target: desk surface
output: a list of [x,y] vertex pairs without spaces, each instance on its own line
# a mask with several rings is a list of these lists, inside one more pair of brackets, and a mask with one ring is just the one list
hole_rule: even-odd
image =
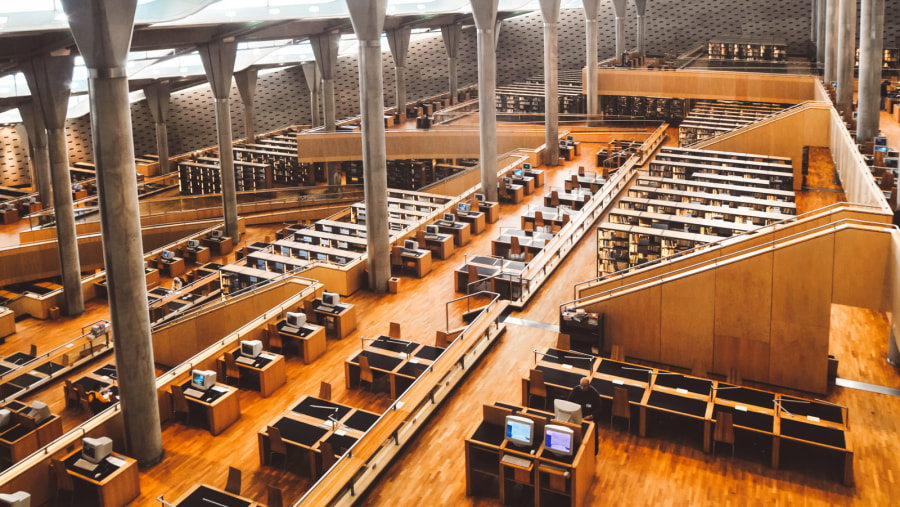
[[223,490],[202,484],[198,484],[173,503],[177,507],[213,507],[217,506],[232,507],[257,507],[260,505],[248,499],[228,493]]

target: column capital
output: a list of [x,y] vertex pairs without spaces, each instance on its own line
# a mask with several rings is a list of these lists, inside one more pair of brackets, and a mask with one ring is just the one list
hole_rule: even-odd
[[487,31],[494,30],[498,10],[499,0],[470,0],[473,16],[477,29],[481,31]]
[[645,15],[646,9],[647,0],[634,0],[635,5],[637,10],[637,16],[641,16]]
[[168,117],[169,107],[169,103],[171,88],[171,83],[167,80],[156,81],[144,87],[143,90],[147,100],[147,104],[149,108],[154,120],[156,124],[166,123]]
[[124,70],[130,46],[137,3],[137,0],[61,0],[72,33],[87,67],[108,73],[110,69],[119,69],[111,72],[116,75],[120,69],[123,76],[108,76],[112,77],[124,77]]
[[35,113],[40,114],[47,129],[64,129],[74,65],[74,55],[64,56],[45,56],[33,58],[21,67],[34,100]]
[[252,102],[256,87],[258,78],[258,69],[254,67],[249,67],[239,72],[234,73],[234,78],[240,94],[243,103],[247,104]]
[[441,26],[442,37],[447,54],[449,58],[456,58],[458,53],[459,41],[461,34],[461,26],[458,22],[453,24]]
[[321,33],[308,37],[313,50],[315,60],[322,79],[329,80],[334,79],[334,72],[336,65],[337,57],[339,50],[340,36],[340,32],[336,30]]
[[312,93],[317,93],[320,88],[320,81],[322,77],[316,62],[304,62],[301,66],[305,79],[309,89]]
[[625,17],[626,14],[627,0],[612,0],[615,12],[615,17],[620,18]]
[[411,27],[407,26],[390,30],[386,32],[389,48],[396,67],[405,67],[406,59],[410,41]]
[[198,49],[209,84],[215,99],[220,100],[229,98],[236,55],[236,42],[234,38],[230,38],[201,45]]
[[545,24],[557,24],[560,10],[561,0],[539,0],[539,3],[543,19]]
[[366,41],[379,40],[383,31],[384,22],[386,14],[387,0],[345,0],[348,7],[349,15],[355,33],[359,41]]
[[589,20],[597,20],[599,15],[599,0],[583,0],[583,6],[585,17]]

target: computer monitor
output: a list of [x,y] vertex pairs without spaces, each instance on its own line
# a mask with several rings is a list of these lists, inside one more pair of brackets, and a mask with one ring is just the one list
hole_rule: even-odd
[[187,247],[191,249],[195,249],[200,247],[200,243],[199,240],[189,240],[187,243]]
[[470,210],[470,205],[467,203],[459,203],[458,206],[458,211],[461,213],[466,213]]
[[166,260],[170,260],[175,258],[175,256],[174,252],[169,250],[164,250],[161,255],[162,259]]
[[533,436],[534,422],[530,419],[520,416],[508,415],[505,420],[505,429],[504,436],[505,440],[515,445],[522,446],[531,446],[533,441]]
[[574,136],[570,135],[569,134],[566,138],[566,141],[574,141]]
[[582,409],[580,405],[563,399],[554,399],[554,411],[556,420],[573,424],[581,424],[582,420]]
[[507,185],[511,184],[511,178],[507,177],[503,177],[505,178],[502,178],[502,182]]
[[418,250],[419,245],[417,241],[413,240],[405,240],[404,243],[404,249],[409,250]]
[[240,348],[242,356],[248,356],[246,357],[256,358],[262,351],[263,345],[260,340],[248,340],[244,341],[241,341]]
[[888,148],[885,144],[885,146],[875,146],[875,151],[878,152],[882,152],[886,153],[888,152]]
[[112,453],[113,447],[113,441],[108,437],[93,438],[85,437],[82,440],[82,458],[92,463],[99,463]]
[[514,170],[514,175],[518,177],[520,177],[524,176],[524,174],[523,170],[519,169],[515,169],[517,170]]
[[194,388],[205,391],[215,385],[216,381],[216,372],[209,370],[192,370],[191,377],[191,386]]
[[572,429],[562,426],[549,424],[545,426],[544,446],[547,451],[558,456],[571,456],[573,452],[574,432]]
[[44,421],[52,417],[51,411],[48,405],[43,402],[36,400],[32,402],[31,407],[27,414],[30,417],[34,420],[36,424],[40,424]]
[[882,135],[880,135],[874,138],[874,142],[875,146],[887,146],[888,140],[888,138]]
[[91,327],[91,334],[95,337],[99,337],[104,335],[108,332],[109,328],[109,324],[103,322],[95,324]]
[[322,303],[328,306],[334,306],[338,305],[340,300],[340,296],[336,293],[327,292],[323,292],[322,299]]
[[287,312],[285,315],[286,323],[289,327],[298,328],[302,327],[307,322],[307,317],[305,313],[299,312]]
[[480,202],[486,202],[485,195],[480,193],[477,193],[473,196]]
[[73,190],[73,191],[77,192],[83,190],[83,185],[79,184],[76,184],[72,186]]
[[438,234],[439,232],[439,227],[435,225],[427,225],[425,229],[425,233],[428,234]]
[[224,236],[223,231],[219,230],[213,230],[210,235],[211,238],[220,238]]
[[0,430],[4,429],[10,424],[12,417],[12,412],[7,409],[0,409]]
[[454,222],[456,218],[454,214],[452,213],[444,213],[443,216],[443,220],[445,221]]
[[530,170],[532,167],[530,163],[523,163],[523,166],[522,166],[524,170]]
[[14,493],[0,493],[0,507],[31,507],[31,495],[24,491],[19,491]]

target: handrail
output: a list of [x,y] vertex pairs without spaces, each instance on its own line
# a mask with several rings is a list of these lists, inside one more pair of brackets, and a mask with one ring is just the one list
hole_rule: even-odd
[[667,256],[648,261],[641,264],[603,275],[573,285],[574,295],[577,299],[578,292],[593,284],[633,273],[637,273],[644,269],[671,262],[690,255],[729,243],[734,243],[748,237],[765,234],[779,227],[823,214],[826,210],[842,208],[849,206],[853,207],[870,208],[875,211],[879,209],[874,206],[844,202],[838,202],[799,215],[795,215],[760,227],[722,238],[714,242],[697,245],[689,249],[676,252]]
[[683,148],[696,149],[702,149],[709,144],[715,142],[719,142],[732,135],[740,134],[742,130],[756,127],[770,123],[779,119],[783,116],[787,116],[806,108],[810,106],[817,106],[822,103],[814,100],[808,100],[790,106],[786,108],[761,117],[751,122],[734,129],[715,135],[711,138],[700,140],[688,145],[683,146]]

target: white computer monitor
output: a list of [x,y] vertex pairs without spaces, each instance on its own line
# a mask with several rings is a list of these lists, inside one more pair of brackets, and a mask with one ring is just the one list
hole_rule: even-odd
[[12,412],[7,409],[0,409],[0,429],[6,428],[10,424],[12,420]]
[[522,446],[531,446],[533,441],[533,436],[534,422],[530,419],[520,416],[508,415],[505,420],[505,427],[504,436],[505,440],[515,445]]
[[193,249],[199,248],[200,244],[199,240],[189,240],[187,243],[187,247]]
[[191,386],[196,389],[204,391],[214,386],[216,382],[216,372],[209,370],[192,370],[191,375]]
[[454,214],[452,213],[444,213],[443,216],[443,220],[446,221],[450,222],[454,222],[456,218]]
[[522,166],[524,170],[530,170],[532,167],[530,163],[523,163],[523,166]]
[[14,493],[0,493],[0,507],[31,507],[31,495],[24,491],[19,491]]
[[286,323],[289,327],[298,328],[302,327],[307,322],[307,317],[305,313],[295,312],[287,312],[285,316],[286,318]]
[[554,405],[555,419],[559,421],[574,424],[581,424],[582,420],[582,407],[576,403],[561,399],[554,399]]
[[485,202],[486,200],[484,194],[478,193],[477,193],[473,196],[480,202]]
[[511,184],[511,178],[507,177],[502,178],[502,180],[503,183],[508,185]]
[[467,203],[459,203],[458,206],[458,211],[462,213],[466,213],[470,210],[470,205]]
[[439,230],[438,226],[434,225],[427,225],[426,228],[425,232],[428,234],[438,234]]
[[32,402],[31,407],[27,414],[30,417],[34,420],[36,424],[40,424],[44,421],[52,417],[51,411],[48,405],[43,402],[36,400]]
[[524,175],[523,170],[519,169],[515,169],[517,170],[514,170],[514,175],[518,177],[522,177]]
[[574,442],[574,430],[563,426],[549,424],[545,426],[544,446],[547,451],[558,456],[571,456],[573,452]]
[[324,292],[322,296],[322,304],[329,306],[335,306],[339,304],[340,298],[338,294],[329,292]]
[[102,336],[108,332],[109,328],[109,324],[103,322],[95,324],[91,327],[91,333],[94,337],[98,337]]
[[92,463],[99,463],[112,453],[113,447],[113,441],[107,437],[93,438],[85,437],[82,441],[82,458]]
[[418,250],[419,246],[418,242],[414,240],[405,240],[404,243],[404,249],[409,250]]
[[211,238],[219,238],[223,237],[223,231],[219,230],[213,230],[210,235]]
[[241,342],[241,355],[253,358],[256,358],[262,351],[263,345],[260,340],[246,340]]
[[164,250],[161,255],[162,259],[167,260],[171,260],[175,258],[175,254],[174,252],[169,250]]

